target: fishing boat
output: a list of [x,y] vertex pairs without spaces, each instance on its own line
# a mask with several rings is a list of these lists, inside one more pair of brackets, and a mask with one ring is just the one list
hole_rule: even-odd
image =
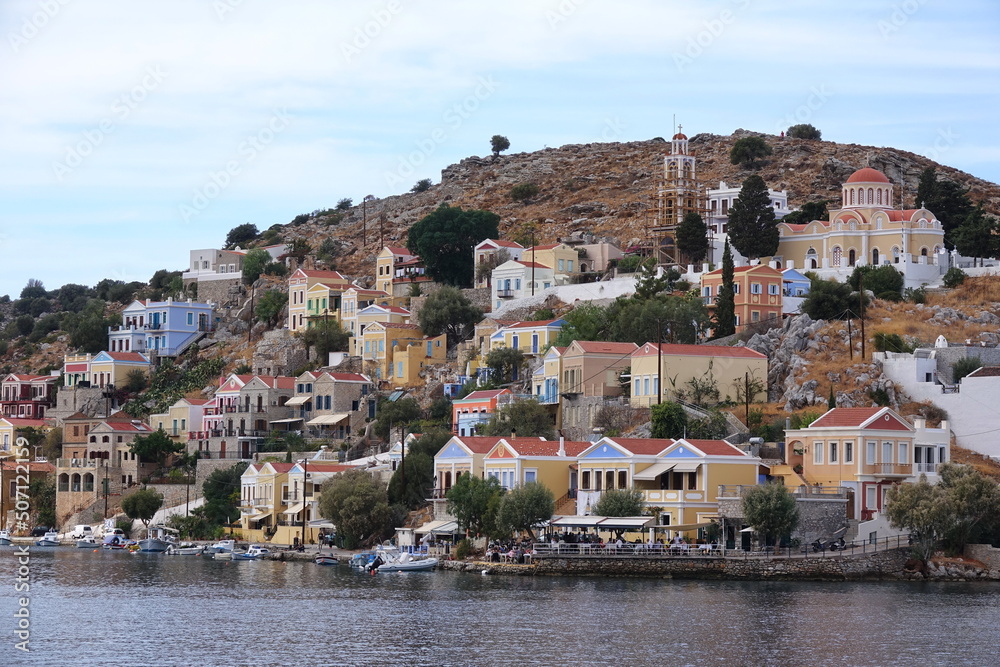
[[232,552],[232,560],[260,560],[267,556],[271,553],[267,547],[263,547],[256,545],[251,545],[246,552]]
[[216,543],[205,548],[205,553],[215,554],[222,553],[231,552],[235,550],[236,546],[235,540],[231,539],[217,541]]
[[99,546],[96,540],[91,534],[87,536],[76,540],[76,544],[77,548],[95,548]]
[[391,572],[424,571],[432,570],[438,565],[438,559],[433,557],[419,557],[415,558],[412,554],[400,551],[394,547],[379,547],[376,552],[375,559],[368,567],[368,571]]
[[139,551],[150,553],[162,553],[166,552],[173,542],[173,537],[168,533],[175,533],[178,531],[162,526],[152,526],[147,529],[147,534],[146,538],[138,541]]
[[374,551],[362,551],[352,556],[349,562],[349,564],[352,568],[366,570],[370,564],[374,561],[376,555]]
[[9,531],[7,530],[0,530],[0,546],[11,546],[12,542]]
[[337,565],[339,561],[337,557],[336,557],[331,554],[329,555],[319,554],[314,558],[314,562],[318,565]]
[[184,542],[178,545],[170,545],[166,553],[169,555],[181,555],[185,556],[198,555],[202,555],[205,551],[207,547],[204,545],[198,545],[188,542]]
[[53,530],[50,530],[40,539],[35,542],[35,545],[39,547],[54,547],[60,545],[59,537],[57,532]]

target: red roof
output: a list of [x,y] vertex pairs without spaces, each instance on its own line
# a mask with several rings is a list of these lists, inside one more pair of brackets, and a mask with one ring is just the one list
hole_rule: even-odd
[[106,352],[106,354],[116,361],[148,363],[148,359],[139,353],[135,352]]
[[305,276],[312,278],[342,280],[346,280],[346,277],[338,271],[322,270],[312,270],[300,269]]
[[730,456],[734,455],[747,456],[745,452],[737,447],[723,440],[684,439],[687,442],[709,456]]
[[[734,274],[746,272],[753,270],[764,272],[762,273],[772,272],[776,275],[780,275],[780,272],[766,264],[752,265],[754,266],[747,265],[734,267]],[[723,270],[720,268],[705,274],[704,277],[713,276],[721,276]]]
[[860,428],[884,430],[911,430],[910,425],[896,416],[889,408],[881,407],[872,407],[868,408],[836,408],[832,409],[810,424],[809,428],[839,427],[844,428]]
[[607,438],[608,440],[637,455],[657,455],[676,441],[672,439],[636,438]]
[[12,378],[16,381],[22,382],[45,381],[58,379],[55,376],[23,374],[13,374],[13,373],[6,376],[5,381]]
[[865,167],[855,172],[847,179],[846,183],[867,183],[871,182],[882,183],[890,183],[889,179],[881,172],[875,169],[869,167]]
[[491,390],[480,390],[474,391],[461,399],[456,399],[456,401],[468,401],[487,400],[495,398],[504,393],[510,393],[509,389],[495,389]]
[[336,381],[353,382],[369,382],[370,380],[363,375],[354,373],[340,372],[329,372],[324,373]]
[[420,329],[419,325],[407,323],[383,322],[375,322],[375,324],[379,324],[383,326],[388,329],[409,329],[416,330]]
[[674,135],[673,134],[672,140],[687,140],[688,138],[687,136],[682,133],[679,132]]
[[494,447],[501,438],[490,436],[458,436],[457,439],[475,454],[486,454]]
[[187,400],[190,405],[197,406],[204,405],[212,402],[212,399],[196,399],[188,398],[184,400]]
[[500,247],[514,248],[523,249],[523,246],[517,243],[512,241],[493,239],[485,239],[484,242],[488,242]]
[[295,464],[291,463],[279,462],[267,462],[276,472],[281,473],[286,473],[290,471]]
[[532,252],[538,250],[538,251],[543,250],[553,249],[559,246],[559,243],[552,243],[554,244],[539,245],[528,248],[525,252]]
[[624,355],[631,354],[639,347],[633,343],[610,342],[592,341],[574,341],[584,352],[596,354],[611,354]]
[[22,467],[26,465],[29,469],[29,472],[45,472],[50,474],[55,472],[55,467],[52,463],[46,462],[33,461],[25,463],[18,463],[15,461],[0,461],[0,469],[11,471],[16,471],[18,467]]
[[516,263],[528,268],[532,268],[551,269],[546,265],[539,263],[530,261],[514,260]]
[[529,321],[517,322],[506,327],[507,328],[529,328],[549,326],[558,321],[561,318],[555,318],[555,319],[539,321]]
[[385,249],[387,249],[395,255],[413,256],[413,254],[406,248],[395,246],[385,246]]
[[[557,440],[542,440],[517,437],[513,438],[502,438],[515,450],[519,456],[558,456],[561,443]],[[566,457],[576,457],[594,443],[587,441],[567,441],[563,443]]]
[[354,286],[345,291],[349,291],[353,290],[358,296],[382,296],[389,297],[388,293],[380,290],[371,290],[358,287]]
[[[676,344],[661,344],[662,354],[666,355],[689,356],[703,356],[739,358],[767,359],[766,355],[745,347],[710,345]],[[651,343],[646,343],[631,355],[634,357],[657,355],[656,345]]]
[[16,428],[29,428],[27,427],[38,428],[45,427],[46,423],[44,419],[33,419],[13,417],[2,417]]

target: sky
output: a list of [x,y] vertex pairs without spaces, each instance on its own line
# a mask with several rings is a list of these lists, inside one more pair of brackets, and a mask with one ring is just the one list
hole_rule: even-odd
[[249,221],[262,230],[341,200],[402,193],[423,177],[438,183],[441,169],[468,156],[488,154],[491,135],[506,135],[514,153],[576,143],[643,140],[671,135],[675,117],[689,136],[704,132],[728,135],[738,128],[776,133],[799,121],[817,126],[826,140],[906,149],[994,182],[1000,180],[1000,4],[994,0],[797,1],[507,0],[502,3],[330,0],[4,0],[0,5],[0,246],[0,293],[16,297],[29,278],[40,279],[49,290],[70,282],[91,285],[104,278],[147,281],[157,269],[184,270],[191,249],[221,247],[229,229]]

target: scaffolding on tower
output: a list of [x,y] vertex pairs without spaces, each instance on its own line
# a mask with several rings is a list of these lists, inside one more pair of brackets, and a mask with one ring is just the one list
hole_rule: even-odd
[[676,230],[687,214],[697,212],[706,222],[709,211],[708,199],[704,185],[697,179],[696,156],[689,150],[687,138],[679,125],[677,133],[672,137],[670,151],[663,159],[663,180],[657,184],[654,194],[655,206],[651,216],[647,215],[647,233],[657,264],[661,266],[681,265],[682,258],[676,246]]

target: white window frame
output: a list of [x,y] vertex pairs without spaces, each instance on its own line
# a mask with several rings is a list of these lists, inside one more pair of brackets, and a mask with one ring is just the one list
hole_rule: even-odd
[[839,443],[835,441],[831,441],[829,444],[829,463],[832,464],[838,463],[839,458],[838,453],[839,455]]
[[[893,458],[894,449],[895,449],[893,441],[887,441],[882,441],[882,449],[881,454],[882,458],[881,463],[894,463]],[[888,457],[885,456],[888,452]]]
[[877,449],[878,445],[877,441],[866,441],[866,465],[874,465],[877,460]]
[[909,463],[908,449],[908,443],[904,441],[897,442],[897,461],[900,465],[904,465]]
[[821,441],[818,441],[813,443],[813,455],[814,453],[813,462],[816,465],[822,465],[824,462],[824,451],[825,443]]
[[850,464],[854,463],[854,452],[853,441],[844,441],[843,446],[843,462],[846,464]]
[[758,295],[762,293],[762,283],[751,283],[750,288],[750,293],[753,294]]

